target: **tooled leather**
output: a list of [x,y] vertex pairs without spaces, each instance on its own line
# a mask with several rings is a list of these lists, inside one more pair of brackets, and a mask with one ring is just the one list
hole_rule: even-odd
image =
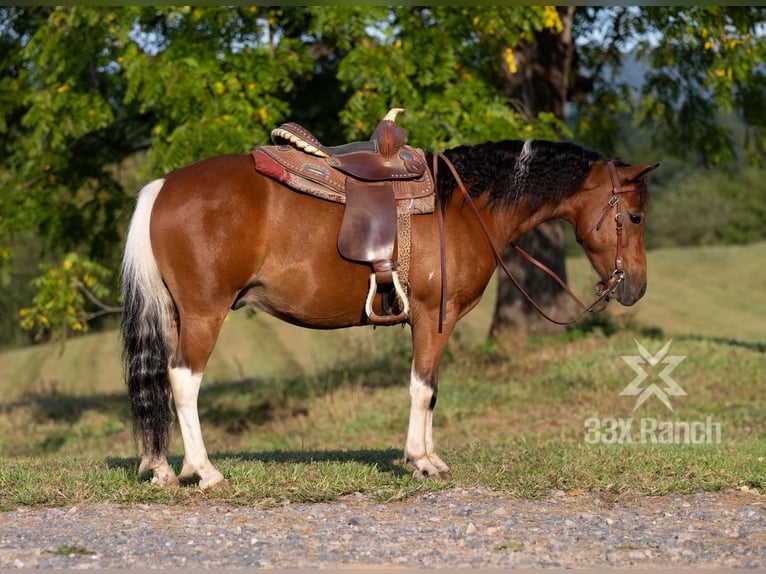
[[[328,160],[333,158],[321,158],[305,154],[291,146],[264,146],[256,148],[252,153],[257,170],[274,178],[273,170],[264,170],[265,161],[259,159],[259,154],[265,154],[292,176],[276,178],[289,186],[336,202],[336,197],[345,198],[347,181],[350,177],[329,165]],[[412,202],[412,213],[432,213],[434,208],[434,183],[430,172],[426,170],[421,177],[413,180],[401,181],[397,180],[392,182],[396,202]],[[425,162],[424,152],[419,149],[411,148],[414,158]],[[326,193],[322,188],[328,188]]]

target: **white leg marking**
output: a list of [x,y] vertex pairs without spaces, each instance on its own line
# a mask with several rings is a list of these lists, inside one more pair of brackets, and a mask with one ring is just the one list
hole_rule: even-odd
[[184,446],[184,462],[180,477],[187,477],[196,473],[201,477],[199,485],[202,489],[223,483],[224,479],[220,472],[210,463],[202,436],[199,419],[197,402],[202,380],[202,374],[194,374],[187,368],[174,368],[169,370],[169,376],[181,432]]
[[410,387],[411,406],[409,424],[405,449],[405,459],[415,465],[416,469],[413,475],[416,479],[422,479],[441,476],[445,477],[449,476],[449,468],[436,454],[433,447],[432,424],[433,413],[430,407],[433,396],[433,389],[416,374],[413,367],[411,374]]
[[420,459],[427,457],[426,438],[426,428],[430,402],[433,395],[432,389],[418,377],[413,368],[411,372],[410,389],[411,406],[405,453],[407,458],[415,462]]
[[426,422],[425,441],[427,457],[437,468],[442,476],[449,476],[449,468],[445,462],[436,454],[433,439],[433,410],[429,409],[426,416]]

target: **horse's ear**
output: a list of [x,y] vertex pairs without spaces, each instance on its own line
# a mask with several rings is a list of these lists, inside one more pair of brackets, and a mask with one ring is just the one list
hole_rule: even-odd
[[619,171],[624,174],[626,183],[631,183],[640,181],[644,176],[658,168],[660,164],[658,162],[654,164],[641,165],[621,167],[620,166]]

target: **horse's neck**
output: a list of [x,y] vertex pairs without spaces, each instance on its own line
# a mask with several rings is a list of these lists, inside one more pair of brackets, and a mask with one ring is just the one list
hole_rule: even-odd
[[[567,197],[556,204],[546,201],[541,204],[529,200],[524,192],[519,192],[519,199],[502,208],[492,207],[489,202],[486,192],[475,195],[473,202],[477,207],[487,227],[492,230],[493,239],[501,246],[515,240],[544,222],[560,219],[573,223],[576,209],[574,200],[574,196]],[[456,187],[452,195],[451,202],[456,200],[461,204],[466,200]],[[503,179],[497,187],[508,189],[509,182]],[[463,181],[470,190],[474,183],[469,178]],[[499,173],[497,177],[508,178],[508,173]],[[488,184],[487,188],[493,187],[493,184]],[[513,183],[518,186],[518,181]]]
[[534,210],[530,210],[526,205],[526,201],[520,204],[509,208],[507,212],[508,225],[504,237],[498,238],[506,244],[515,241],[523,235],[545,222],[559,219],[570,220],[569,211],[564,203],[554,206],[547,204],[541,206]]

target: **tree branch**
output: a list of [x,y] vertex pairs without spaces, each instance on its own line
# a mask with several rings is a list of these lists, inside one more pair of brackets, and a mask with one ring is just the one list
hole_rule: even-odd
[[106,304],[101,301],[82,283],[78,282],[77,286],[89,301],[98,307],[99,311],[86,314],[85,320],[88,321],[99,316],[112,313],[122,313],[124,307],[111,306]]

